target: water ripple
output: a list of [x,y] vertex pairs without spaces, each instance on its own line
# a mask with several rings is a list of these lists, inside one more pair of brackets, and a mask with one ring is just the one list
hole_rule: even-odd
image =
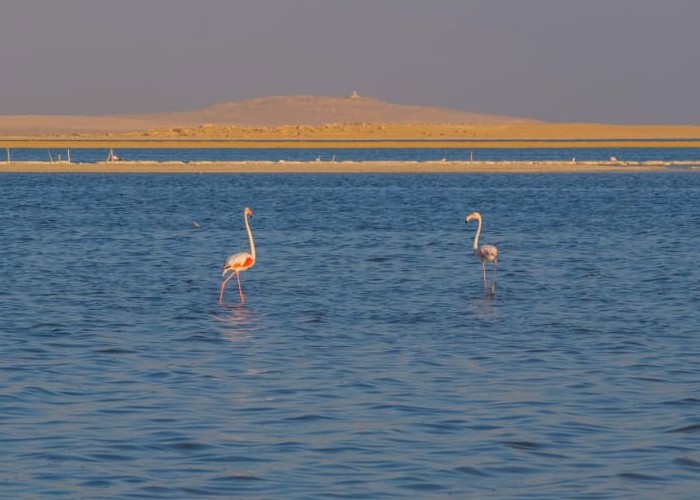
[[[0,240],[0,334],[3,347],[0,368],[0,421],[3,431],[1,497],[16,498],[70,497],[85,498],[197,497],[306,498],[461,497],[600,498],[640,497],[692,498],[697,488],[700,441],[697,385],[699,303],[700,179],[693,173],[634,175],[206,175],[3,175],[0,184],[0,213],[8,229]],[[242,275],[246,304],[239,304],[236,292],[218,306],[219,270],[226,256],[247,246],[241,211],[244,204],[254,207],[257,265]],[[478,208],[485,216],[483,238],[502,251],[496,295],[483,294],[481,267],[469,250],[474,229],[464,226],[464,214]],[[664,218],[649,218],[649,206]]]

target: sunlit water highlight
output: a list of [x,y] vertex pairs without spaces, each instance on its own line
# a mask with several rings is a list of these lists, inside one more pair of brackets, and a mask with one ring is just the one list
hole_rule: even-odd
[[[700,327],[700,176],[693,173],[574,175],[44,175],[8,174],[0,176],[0,341],[0,430],[1,497],[167,498],[212,496],[269,498],[388,497],[693,497],[700,481],[700,352],[698,342]],[[251,205],[259,262],[242,276],[246,305],[239,305],[235,285],[228,289],[225,306],[217,306],[220,269],[228,254],[247,249],[242,210]],[[501,253],[496,296],[483,296],[480,264],[469,251],[475,228],[464,225],[464,216],[475,209],[484,215],[483,242],[497,244]]]

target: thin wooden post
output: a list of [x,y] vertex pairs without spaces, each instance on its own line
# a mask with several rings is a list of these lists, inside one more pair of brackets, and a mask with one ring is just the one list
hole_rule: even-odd
[[70,149],[68,147],[67,149],[67,159],[68,163],[71,163]]
[[6,163],[9,164],[10,164],[11,160],[10,155],[10,148],[8,147],[6,147]]

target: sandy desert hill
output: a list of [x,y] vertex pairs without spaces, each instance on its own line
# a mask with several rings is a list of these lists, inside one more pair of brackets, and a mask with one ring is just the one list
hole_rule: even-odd
[[[516,117],[470,113],[437,107],[397,104],[352,94],[344,97],[320,96],[278,96],[218,104],[204,109],[187,112],[101,116],[68,116],[46,115],[0,116],[0,138],[5,146],[26,145],[28,140],[77,145],[84,140],[131,140],[137,143],[211,141],[213,146],[221,146],[220,141],[283,141],[288,141],[311,140],[350,140],[354,141],[371,140],[429,140],[433,141],[468,140],[551,140],[550,146],[562,147],[561,140],[646,140],[665,147],[699,147],[700,125],[626,125],[583,123],[554,123]],[[500,145],[514,147],[519,145],[504,143]],[[601,146],[592,141],[590,146]]]
[[281,96],[261,98],[240,102],[231,102],[219,104],[198,111],[148,114],[101,116],[42,115],[0,116],[0,135],[11,136],[90,134],[120,133],[212,125],[226,125],[240,127],[277,127],[290,125],[317,126],[327,124],[374,124],[391,123],[408,125],[431,124],[485,124],[528,123],[537,121],[520,118],[463,112],[437,107],[396,104],[361,96],[353,93],[346,97],[318,96]]
[[262,98],[241,102],[219,104],[198,112],[183,114],[171,114],[168,118],[180,121],[190,120],[198,123],[225,124],[234,124],[240,126],[255,126],[312,125],[366,123],[370,124],[387,123],[416,124],[489,124],[534,121],[511,117],[462,112],[443,108],[422,106],[397,104],[360,96],[354,93],[346,97],[312,96],[282,96]]

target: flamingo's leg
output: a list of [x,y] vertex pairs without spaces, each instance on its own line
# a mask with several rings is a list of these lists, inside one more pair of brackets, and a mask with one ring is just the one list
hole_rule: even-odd
[[239,294],[241,303],[244,304],[245,302],[244,296],[242,290],[241,282],[240,280],[239,273],[236,273],[237,280],[238,282]]
[[222,304],[223,300],[224,291],[226,286],[229,281],[233,276],[233,274],[230,274],[222,283],[220,289],[220,295],[219,304]]
[[495,294],[495,285],[497,269],[497,260],[494,260],[493,264],[494,266],[492,282],[491,289],[491,293],[494,294]]
[[484,260],[483,259],[481,263],[482,265],[483,280],[484,286],[484,293],[487,293],[487,287],[486,268],[486,261]]

